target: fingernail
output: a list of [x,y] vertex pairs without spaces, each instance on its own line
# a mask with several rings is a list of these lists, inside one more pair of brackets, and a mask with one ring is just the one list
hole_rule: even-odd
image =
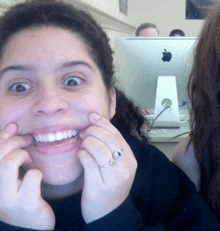
[[97,121],[100,117],[101,116],[96,113],[92,113],[91,112],[90,117],[93,121]]
[[8,124],[5,129],[6,132],[10,134],[13,134],[16,130],[17,128],[16,124],[12,123],[10,124]]

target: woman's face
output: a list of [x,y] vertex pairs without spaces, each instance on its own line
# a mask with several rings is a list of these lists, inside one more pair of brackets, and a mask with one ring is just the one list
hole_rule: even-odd
[[79,131],[88,127],[90,124],[88,116],[91,112],[96,112],[109,120],[115,115],[115,92],[112,90],[109,97],[102,79],[101,73],[96,64],[90,56],[85,45],[77,34],[55,27],[43,27],[39,28],[27,29],[17,33],[11,38],[5,47],[0,66],[1,75],[0,78],[0,129],[3,129],[9,122],[15,122],[18,126],[18,135],[25,135],[29,134],[34,136],[36,140],[43,141],[36,145],[32,145],[26,148],[34,162],[26,166],[27,169],[36,168],[41,170],[44,175],[43,181],[47,183],[59,185],[68,183],[73,181],[82,173],[83,169],[76,154],[81,142],[81,138],[68,138],[74,136]]

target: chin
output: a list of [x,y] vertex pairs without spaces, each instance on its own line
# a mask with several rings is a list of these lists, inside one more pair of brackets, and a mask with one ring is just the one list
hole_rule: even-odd
[[68,161],[68,164],[65,160],[65,162],[59,161],[59,164],[53,162],[53,165],[51,162],[46,164],[39,163],[37,164],[35,163],[28,166],[22,166],[26,169],[24,170],[27,171],[30,169],[36,169],[40,170],[43,174],[43,177],[42,182],[47,184],[54,185],[63,185],[68,184],[75,181],[82,173],[83,171],[83,167],[79,161],[80,160],[76,160],[74,161]]
[[59,178],[55,178],[44,176],[42,180],[43,183],[51,185],[55,185],[59,186],[68,184],[73,182],[80,176],[75,176],[69,177],[71,176],[64,177],[66,176],[60,176]]
[[56,185],[64,185],[68,184],[77,180],[80,175],[81,175],[83,171],[83,167],[81,165],[79,168],[79,165],[77,169],[76,167],[71,169],[66,168],[62,170],[64,171],[49,171],[42,171],[43,175],[43,177],[42,182],[47,183],[45,184]]

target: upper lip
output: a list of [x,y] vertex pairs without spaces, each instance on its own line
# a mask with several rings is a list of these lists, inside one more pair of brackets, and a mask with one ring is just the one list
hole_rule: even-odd
[[74,125],[57,125],[51,126],[51,125],[49,126],[45,126],[41,128],[37,128],[32,130],[27,133],[33,135],[41,134],[45,134],[62,131],[71,130],[78,130],[78,131],[82,129],[78,126]]

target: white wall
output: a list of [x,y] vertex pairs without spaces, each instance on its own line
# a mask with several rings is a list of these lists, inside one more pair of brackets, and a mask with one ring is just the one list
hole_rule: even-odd
[[205,20],[186,20],[185,17],[186,0],[128,0],[128,22],[137,27],[144,22],[151,22],[157,25],[160,32],[160,36],[164,37],[169,36],[170,31],[174,29],[182,29],[188,37],[197,37],[200,30],[204,21]]
[[89,5],[98,10],[100,10],[107,14],[108,14],[119,19],[123,21],[126,21],[126,17],[121,13],[119,11],[119,0],[69,0],[69,2],[81,2],[87,5]]
[[130,21],[126,15],[122,14],[119,10],[119,0],[66,0],[66,1],[71,3],[78,7],[83,9],[89,11],[92,15],[103,28],[106,32],[109,38],[110,38],[110,42],[113,49],[114,49],[115,42],[115,38],[120,37],[124,37],[131,36],[135,28],[132,24],[128,23]]

